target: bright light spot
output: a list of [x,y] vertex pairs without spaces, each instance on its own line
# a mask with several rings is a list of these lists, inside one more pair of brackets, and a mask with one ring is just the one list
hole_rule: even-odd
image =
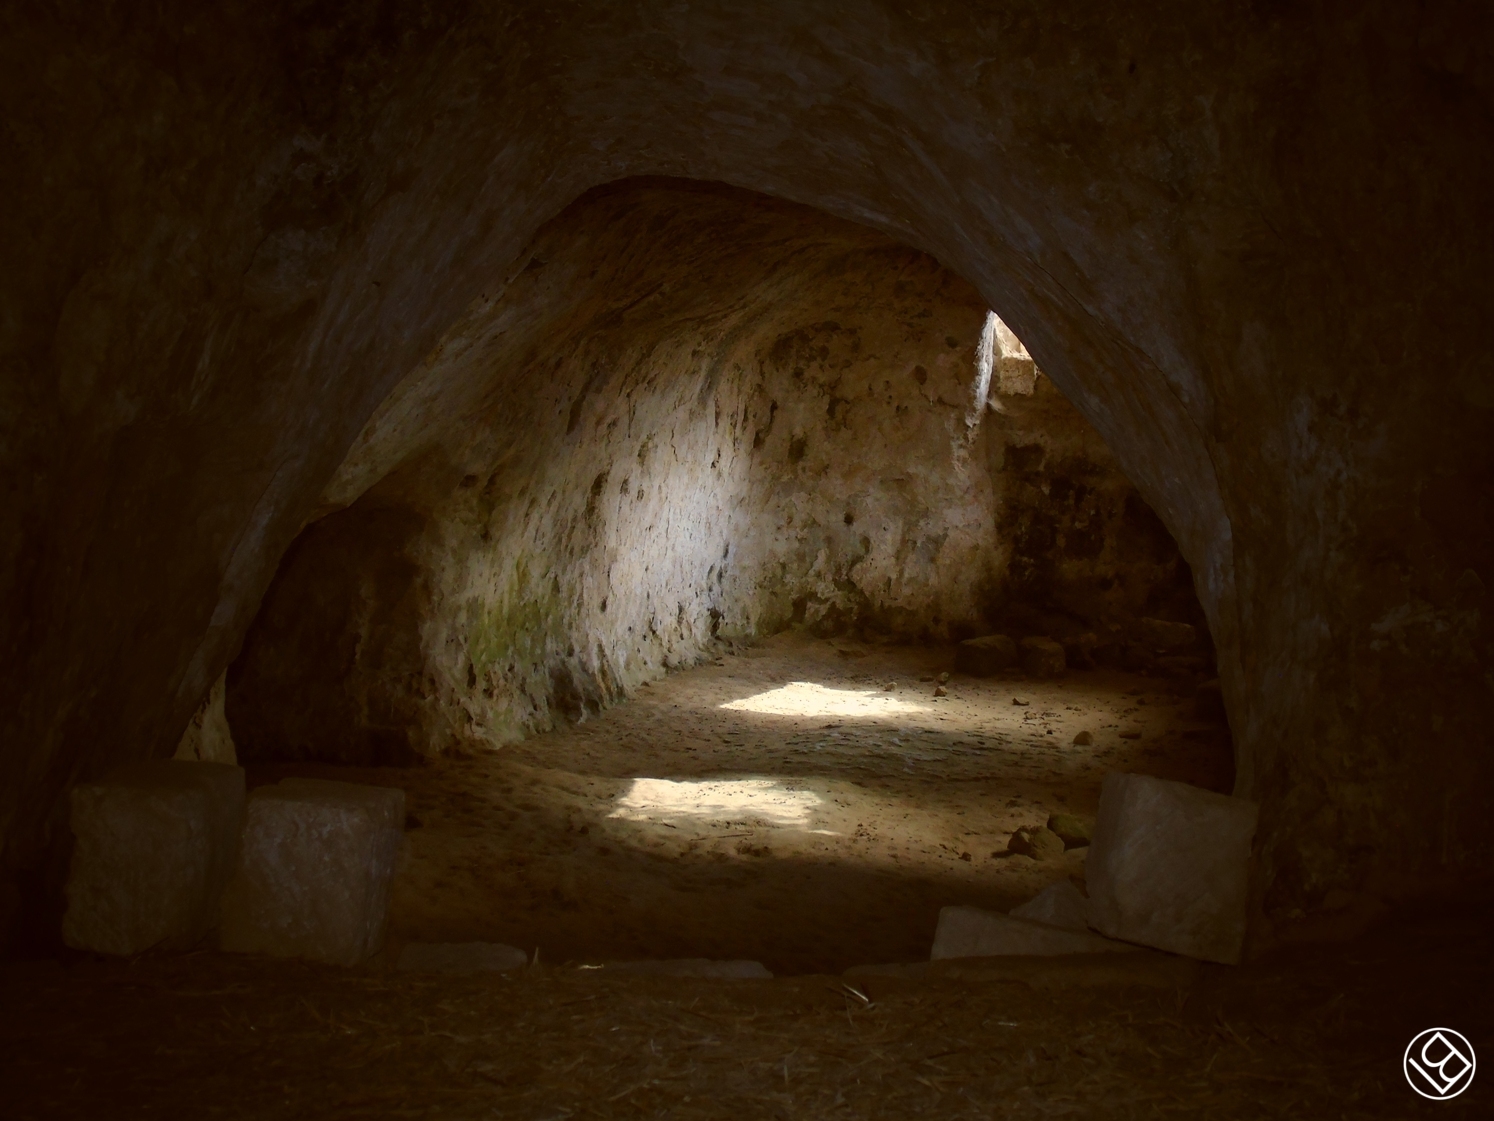
[[760,821],[774,826],[805,827],[809,825],[812,811],[822,803],[821,797],[810,791],[788,789],[775,779],[753,779],[710,781],[678,781],[637,777],[617,802],[617,808],[609,817],[637,821],[683,818],[743,822]]
[[800,716],[879,717],[897,713],[930,712],[926,706],[905,702],[878,690],[857,690],[833,689],[808,682],[793,682],[783,686],[754,696],[720,705],[722,709],[777,715]]

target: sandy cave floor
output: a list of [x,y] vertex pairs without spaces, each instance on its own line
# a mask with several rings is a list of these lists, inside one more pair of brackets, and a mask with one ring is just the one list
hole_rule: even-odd
[[[1004,852],[1018,826],[1043,824],[1051,812],[1095,813],[1101,779],[1109,769],[1140,771],[1229,791],[1233,765],[1226,728],[1194,717],[1193,682],[1079,671],[1058,681],[954,676],[937,699],[935,676],[953,666],[950,649],[868,645],[785,634],[659,681],[598,716],[478,758],[447,760],[421,769],[351,773],[346,768],[284,767],[255,772],[253,783],[291,773],[339,776],[404,786],[411,815],[409,860],[397,880],[391,909],[390,954],[407,941],[497,941],[516,945],[550,963],[688,957],[760,960],[776,973],[837,972],[857,964],[926,959],[940,907],[953,902],[1008,909],[1064,875],[1083,879],[1084,848],[1047,864]],[[1079,731],[1091,732],[1090,747],[1072,743]]]
[[[1082,672],[1055,683],[953,679],[947,701],[930,696],[948,652],[823,643],[784,637],[658,683],[600,717],[491,755],[408,771],[294,770],[403,785],[418,819],[396,897],[390,951],[356,970],[210,951],[116,961],[78,953],[0,964],[0,1116],[26,1121],[59,1118],[707,1118],[1358,1117],[1483,1116],[1488,1104],[1478,1085],[1455,1103],[1423,1102],[1403,1082],[1400,1053],[1417,1030],[1450,1023],[1477,1041],[1493,1030],[1489,912],[1409,912],[1351,943],[1287,948],[1235,969],[1158,954],[939,963],[923,976],[839,976],[847,963],[925,958],[938,906],[951,901],[1007,905],[1084,866],[1078,851],[1046,866],[1022,857],[993,857],[1012,829],[1060,808],[1092,813],[1104,772],[1127,767],[1225,788],[1229,779],[1226,731],[1192,719],[1183,684]],[[541,948],[541,963],[504,974],[446,975],[394,971],[391,956],[410,939],[496,939]],[[564,962],[683,955],[757,957],[788,976],[766,981],[712,981],[577,970]],[[1071,744],[1078,730],[1093,732],[1090,748]]]

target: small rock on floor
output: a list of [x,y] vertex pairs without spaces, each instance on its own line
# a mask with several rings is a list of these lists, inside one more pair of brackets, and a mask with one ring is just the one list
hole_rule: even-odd
[[1054,814],[1049,817],[1047,828],[1061,839],[1066,849],[1086,846],[1090,844],[1092,833],[1092,824],[1084,819],[1073,814]]
[[1014,833],[1008,844],[1008,851],[1022,855],[1026,855],[1037,861],[1051,860],[1062,856],[1065,850],[1064,842],[1058,835],[1045,827],[1032,829],[1021,829]]

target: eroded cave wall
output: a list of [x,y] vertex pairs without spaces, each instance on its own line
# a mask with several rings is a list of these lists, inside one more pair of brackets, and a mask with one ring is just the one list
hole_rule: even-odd
[[1188,557],[1215,642],[1239,757],[1239,790],[1263,801],[1256,902],[1278,916],[1317,907],[1331,890],[1394,898],[1460,887],[1494,869],[1491,706],[1494,400],[1489,341],[1494,13],[1476,1],[1290,4],[1002,1],[988,6],[798,3],[684,6],[522,3],[208,6],[168,0],[149,7],[9,6],[0,15],[1,136],[0,502],[0,816],[7,878],[41,867],[62,834],[68,785],[126,760],[166,753],[242,641],[278,564],[371,415],[472,304],[515,278],[533,231],[591,187],[635,175],[719,180],[823,209],[931,253],[978,288],[1099,432]]
[[[928,256],[815,212],[743,192],[683,183],[640,182],[591,193],[558,217],[532,245],[518,291],[480,303],[378,415],[329,489],[328,504],[351,503],[310,526],[288,553],[230,676],[228,710],[243,757],[398,763],[454,748],[486,748],[597,710],[670,666],[695,662],[719,640],[767,635],[790,626],[912,640],[947,640],[985,631],[1004,606],[1069,607],[1080,628],[1128,622],[1182,561],[1163,530],[1170,569],[1126,536],[1122,522],[1060,492],[1059,472],[1039,486],[1013,477],[994,448],[1047,446],[1071,474],[1077,461],[1104,504],[1145,508],[1092,429],[1048,383],[998,412],[980,394],[976,350],[988,315],[976,291]],[[1027,571],[1042,557],[1067,555],[1063,543],[1012,537],[1008,527],[1040,514],[1049,530],[1096,544],[1085,573],[1039,583]],[[1102,604],[1060,595],[1108,577],[1122,588]]]
[[973,426],[976,347],[986,314],[977,292],[930,258],[863,229],[743,192],[674,183],[594,192],[554,221],[528,250],[528,266],[504,298],[479,303],[374,420],[328,490],[328,506],[351,503],[309,527],[287,556],[231,674],[228,711],[243,757],[387,761],[460,747],[488,747],[593,711],[672,665],[693,663],[719,640],[761,635],[794,625],[916,638],[975,632],[1000,586],[995,539],[996,497]]
[[1150,673],[1162,668],[1148,619],[1192,625],[1198,638],[1192,645],[1168,652],[1207,672],[1213,668],[1212,646],[1190,568],[1164,524],[1121,471],[1110,449],[1048,378],[1035,369],[1013,386],[994,385],[984,441],[988,466],[1000,496],[995,527],[1003,594],[993,622],[1012,633],[1046,634],[1065,642],[1076,665],[1108,664]]

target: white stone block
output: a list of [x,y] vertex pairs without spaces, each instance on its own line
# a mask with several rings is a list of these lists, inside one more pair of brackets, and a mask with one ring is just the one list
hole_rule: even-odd
[[464,943],[410,943],[405,946],[398,959],[398,969],[404,970],[451,973],[467,973],[489,971],[505,971],[527,966],[529,958],[523,950],[504,944],[480,942]]
[[1011,910],[1010,916],[1071,930],[1088,930],[1087,901],[1082,893],[1068,879],[1055,882],[1029,902]]
[[349,966],[364,960],[382,946],[391,881],[403,841],[404,797],[403,790],[320,780],[288,779],[275,786],[258,789],[249,797],[237,870],[224,895],[221,945],[225,950],[304,958]]
[[1258,811],[1254,803],[1175,782],[1135,774],[1111,774],[1105,778],[1086,870],[1090,923],[1103,934],[1205,960],[1234,964],[1239,961],[1245,935],[1249,857]]
[[149,949],[188,949],[215,925],[222,888],[233,866],[245,801],[244,772],[236,766],[161,760],[128,766],[99,782],[78,785],[71,793],[71,825],[75,842],[66,890],[67,907],[62,926],[63,941],[76,949],[131,956]]
[[1087,930],[1066,929],[1025,919],[965,906],[948,906],[941,909],[930,959],[1023,955],[1047,956],[1065,954],[1119,952],[1134,951],[1136,947],[1112,941]]

